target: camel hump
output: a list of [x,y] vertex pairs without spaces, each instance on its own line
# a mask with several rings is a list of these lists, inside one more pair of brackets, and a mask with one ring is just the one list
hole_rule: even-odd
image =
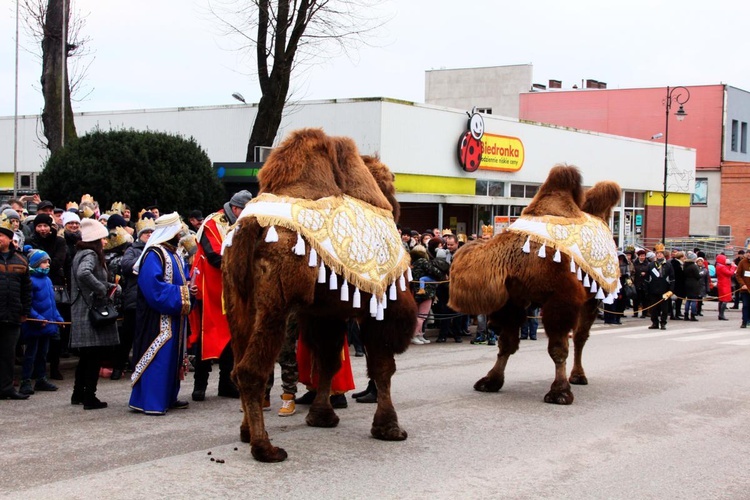
[[583,182],[580,170],[576,166],[559,164],[551,168],[545,181],[540,187],[535,196],[523,212],[524,215],[535,216],[550,215],[568,217],[576,217],[582,215],[580,208],[584,201]]
[[612,181],[601,181],[586,191],[582,210],[587,213],[600,218],[604,220],[608,220],[611,214],[611,210],[620,202],[621,196],[621,189],[619,185]]

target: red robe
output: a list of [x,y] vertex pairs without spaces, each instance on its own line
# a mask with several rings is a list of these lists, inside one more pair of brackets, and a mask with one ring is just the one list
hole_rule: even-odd
[[[311,389],[316,390],[319,382],[319,375],[313,365],[312,354],[300,336],[297,345],[296,351],[299,377],[299,381]],[[345,336],[344,345],[342,352],[342,362],[339,370],[332,379],[331,388],[331,394],[342,394],[355,388],[348,346],[348,342]]]
[[[191,331],[188,347],[201,340],[201,360],[218,359],[230,340],[230,333],[223,305],[222,270],[209,263],[209,257],[216,259],[220,255],[225,232],[229,225],[222,209],[207,218],[202,227],[197,251],[194,258],[191,274],[194,278],[198,289],[196,296],[202,307],[195,307],[189,316]],[[208,256],[203,244],[207,240],[212,254]]]

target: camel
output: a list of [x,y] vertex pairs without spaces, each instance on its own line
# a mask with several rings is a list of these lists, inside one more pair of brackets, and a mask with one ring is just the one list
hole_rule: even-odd
[[[264,388],[282,346],[287,318],[290,313],[296,313],[300,333],[310,348],[320,375],[317,395],[306,417],[306,424],[316,427],[334,427],[340,422],[329,401],[331,378],[339,370],[347,318],[359,321],[362,340],[367,353],[367,370],[378,389],[378,401],[371,429],[372,436],[380,440],[397,441],[407,439],[407,432],[400,427],[390,393],[391,379],[396,370],[394,354],[407,350],[416,322],[416,304],[407,287],[409,259],[401,246],[395,224],[399,213],[392,172],[375,157],[361,157],[351,138],[326,136],[320,129],[302,129],[292,133],[271,154],[259,174],[260,195],[248,204],[225,242],[223,265],[224,296],[235,361],[233,378],[239,388],[244,415],[240,430],[241,441],[250,443],[252,456],[260,462],[278,462],[287,459],[287,451],[271,444],[265,428],[262,407]],[[337,224],[341,219],[319,223],[318,217],[325,211],[313,211],[320,204],[338,203],[342,200],[345,204],[329,211],[336,213],[354,202],[356,211],[341,212],[345,224]],[[338,241],[338,257],[353,257],[355,270],[330,260],[330,249],[317,239],[325,232],[330,241]],[[282,217],[268,215],[263,210],[277,211],[288,206],[306,225],[301,230]],[[374,226],[362,225],[368,218],[374,220]],[[360,212],[360,205],[371,208]]]
[[[569,384],[586,385],[588,381],[582,363],[582,352],[597,314],[599,300],[612,301],[619,289],[619,270],[614,242],[606,224],[621,195],[620,187],[614,182],[600,182],[584,193],[581,174],[575,166],[555,165],[532,201],[524,210],[521,218],[504,232],[489,240],[482,240],[466,245],[457,252],[451,265],[449,306],[455,310],[470,314],[488,314],[489,324],[499,333],[498,356],[493,368],[474,385],[475,391],[498,392],[504,384],[504,372],[509,358],[519,348],[519,330],[526,319],[526,308],[533,303],[541,306],[544,329],[548,339],[548,352],[555,365],[555,377],[550,389],[543,399],[546,403],[569,405],[575,400]],[[566,371],[569,333],[574,330],[574,361],[569,380]],[[558,236],[556,240],[543,239],[531,230],[532,226]],[[586,242],[573,243],[573,233],[583,234]],[[599,232],[599,239],[591,239],[590,227]],[[527,220],[542,221],[541,225],[523,224]]]

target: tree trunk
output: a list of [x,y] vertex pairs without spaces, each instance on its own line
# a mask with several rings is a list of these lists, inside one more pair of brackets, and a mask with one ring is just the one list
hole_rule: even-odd
[[250,136],[246,157],[246,161],[250,162],[255,161],[255,146],[272,146],[280,125],[289,85],[290,77],[290,71],[274,68],[269,80],[268,91],[264,91],[259,101],[257,113]]
[[[43,98],[45,103],[42,115],[42,121],[48,149],[54,153],[63,147],[65,143],[69,142],[77,137],[70,97],[69,75],[67,69],[67,34],[69,22],[70,0],[48,0],[47,14],[44,25],[44,35],[42,41],[42,60],[43,64],[41,81]],[[63,43],[66,43],[66,49],[63,55]],[[64,24],[66,33],[62,37]]]

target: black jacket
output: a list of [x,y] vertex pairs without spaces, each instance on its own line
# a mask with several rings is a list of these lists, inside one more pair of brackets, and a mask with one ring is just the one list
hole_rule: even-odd
[[647,282],[647,288],[649,295],[656,296],[662,295],[668,291],[674,291],[674,272],[670,262],[666,261],[661,262],[655,261],[649,264],[648,272],[646,280]]
[[18,253],[11,247],[8,254],[0,254],[0,322],[19,324],[22,316],[26,316],[30,314],[32,295],[32,287],[27,260],[22,254]]
[[695,299],[700,298],[701,288],[700,280],[701,280],[700,270],[694,261],[685,261],[683,268],[684,285],[685,297],[688,298]]

